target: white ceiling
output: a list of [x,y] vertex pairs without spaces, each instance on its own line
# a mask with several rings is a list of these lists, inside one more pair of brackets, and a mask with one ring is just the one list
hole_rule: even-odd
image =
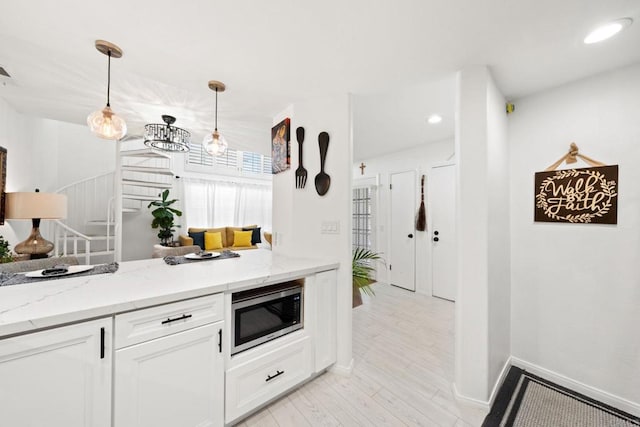
[[[88,113],[105,105],[106,59],[93,48],[94,39],[105,39],[117,44],[124,50],[124,58],[112,61],[112,108],[125,117],[132,133],[138,133],[145,122],[160,122],[160,114],[170,113],[178,118],[176,125],[192,130],[197,141],[213,126],[213,93],[206,87],[209,79],[225,81],[228,90],[219,96],[219,127],[234,148],[268,153],[272,117],[292,102],[318,96],[350,92],[355,94],[355,106],[367,106],[373,120],[416,113],[415,104],[407,100],[412,91],[423,99],[415,101],[429,110],[438,110],[437,93],[444,97],[442,130],[422,129],[426,112],[417,113],[416,124],[403,125],[394,120],[382,121],[389,129],[370,129],[365,141],[376,149],[390,151],[442,138],[443,128],[453,132],[452,94],[437,86],[438,81],[451,88],[453,72],[467,65],[488,64],[502,93],[513,99],[583,77],[640,61],[640,0],[464,0],[328,1],[318,2],[287,0],[256,1],[234,0],[151,1],[37,0],[4,2],[0,10],[0,64],[14,77],[0,88],[0,95],[22,113],[84,124]],[[602,22],[628,16],[637,21],[619,36],[601,44],[586,46],[581,41],[589,29]],[[417,128],[415,134],[389,141],[390,130]],[[356,158],[365,156],[357,143]],[[358,123],[368,119],[356,111]]]

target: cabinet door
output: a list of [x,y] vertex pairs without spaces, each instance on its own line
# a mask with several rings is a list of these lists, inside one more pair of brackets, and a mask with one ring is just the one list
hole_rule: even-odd
[[223,407],[224,399],[224,370],[222,354],[219,345],[223,322],[217,322],[121,349],[115,352],[115,376],[114,411],[115,427],[187,427],[222,426],[224,421]]
[[108,318],[0,340],[0,426],[25,427],[41,426],[88,427],[107,427],[111,425],[111,372],[112,362],[111,329],[112,321]]

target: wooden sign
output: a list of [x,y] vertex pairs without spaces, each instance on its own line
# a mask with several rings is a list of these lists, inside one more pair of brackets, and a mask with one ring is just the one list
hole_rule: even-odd
[[536,222],[598,223],[603,224],[617,224],[618,165],[609,166],[582,168],[535,173],[535,213],[534,218]]

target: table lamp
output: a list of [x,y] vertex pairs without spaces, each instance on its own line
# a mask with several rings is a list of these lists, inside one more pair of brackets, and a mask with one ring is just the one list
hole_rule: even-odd
[[39,229],[41,219],[62,219],[67,217],[67,196],[62,194],[48,193],[41,193],[37,188],[35,192],[20,192],[6,193],[6,219],[31,219],[33,227],[29,236],[26,240],[16,245],[14,251],[18,254],[28,254],[33,259],[47,257],[47,254],[53,250],[54,244],[41,236]]

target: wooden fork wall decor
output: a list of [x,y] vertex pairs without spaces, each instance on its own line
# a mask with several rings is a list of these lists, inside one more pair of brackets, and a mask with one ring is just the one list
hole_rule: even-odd
[[295,172],[296,188],[304,188],[306,184],[307,178],[307,170],[303,166],[303,146],[305,131],[303,127],[298,127],[296,130],[296,134],[299,147],[299,166]]

